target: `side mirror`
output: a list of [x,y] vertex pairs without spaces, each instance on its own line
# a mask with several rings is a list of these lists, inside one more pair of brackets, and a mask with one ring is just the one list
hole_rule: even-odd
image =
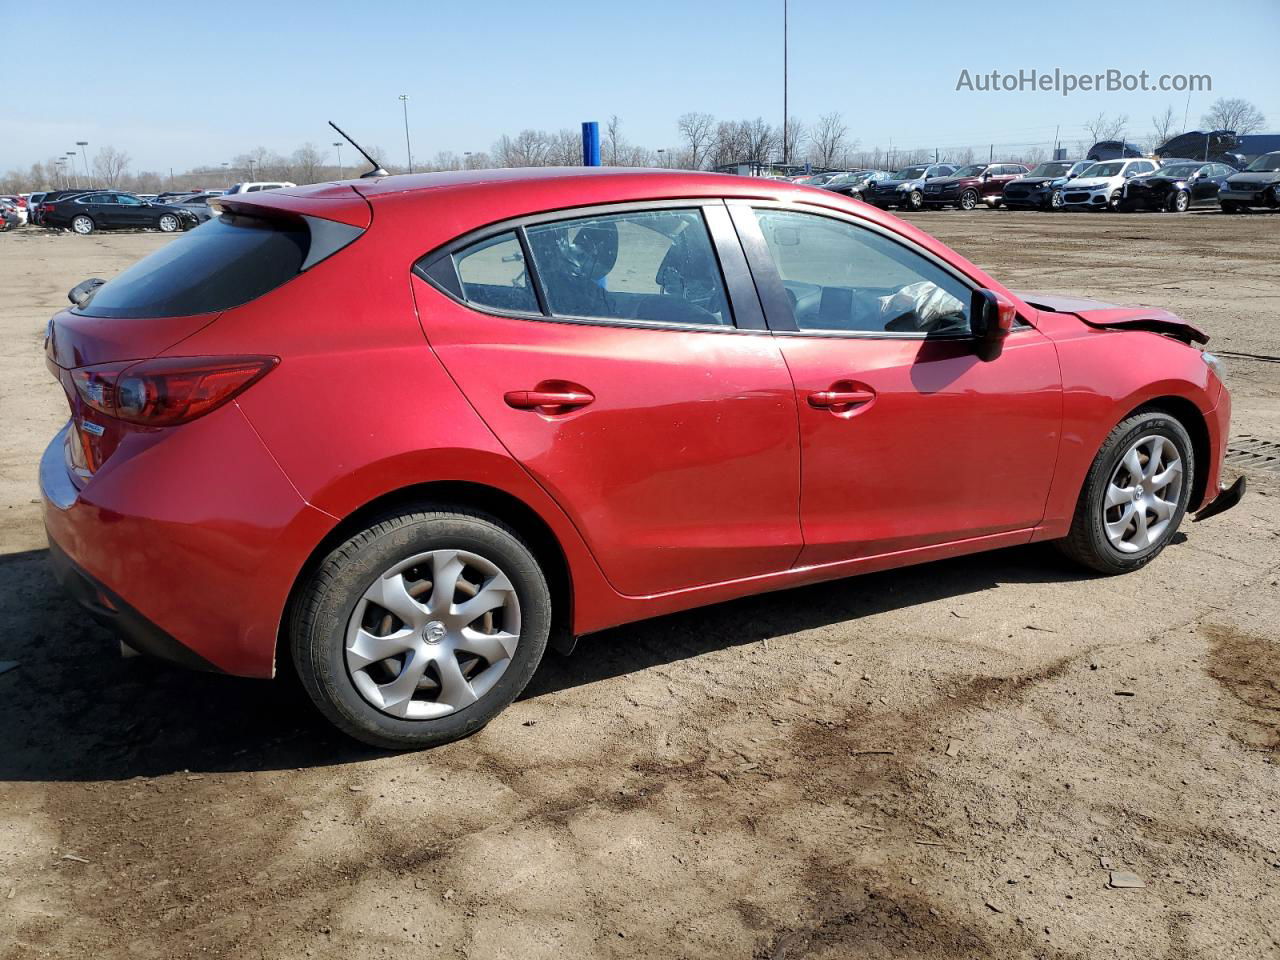
[[988,171],[983,173],[981,178],[983,181],[987,181],[991,179],[992,174]]
[[970,325],[979,359],[990,362],[1000,355],[1004,340],[1009,336],[1017,316],[1016,306],[1004,296],[992,290],[981,288],[974,291],[971,302]]

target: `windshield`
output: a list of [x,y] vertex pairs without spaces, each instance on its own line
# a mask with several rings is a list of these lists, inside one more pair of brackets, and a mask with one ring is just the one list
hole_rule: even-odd
[[1113,177],[1119,175],[1123,167],[1123,162],[1107,162],[1103,163],[1096,163],[1087,169],[1081,174],[1081,178],[1102,178]]
[[894,173],[893,179],[898,180],[910,180],[919,179],[924,176],[925,170],[925,166],[914,166],[902,169]]
[[963,167],[956,171],[952,176],[959,177],[973,177],[978,176],[985,172],[988,165],[984,164],[971,164]]
[[1201,166],[1200,164],[1176,164],[1161,168],[1156,175],[1163,177],[1183,178],[1189,177],[1199,170]]
[[1250,163],[1246,170],[1250,172],[1275,172],[1280,171],[1280,152],[1275,152],[1260,156]]
[[1038,165],[1026,176],[1037,177],[1058,177],[1066,175],[1070,171],[1072,164],[1069,162],[1046,162]]

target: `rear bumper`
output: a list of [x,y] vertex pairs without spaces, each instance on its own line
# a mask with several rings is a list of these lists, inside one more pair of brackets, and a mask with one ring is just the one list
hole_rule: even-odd
[[131,436],[81,488],[72,481],[64,450],[67,427],[47,447],[39,467],[44,516],[55,573],[72,595],[96,619],[120,629],[131,647],[189,666],[244,676],[273,676],[278,628],[296,577],[311,550],[332,526],[332,518],[302,501],[234,403],[182,427]]

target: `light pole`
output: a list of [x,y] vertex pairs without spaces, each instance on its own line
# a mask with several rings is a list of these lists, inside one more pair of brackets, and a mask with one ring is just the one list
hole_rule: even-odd
[[474,154],[470,151],[464,151],[464,169],[472,169],[472,163],[471,158]]
[[340,180],[345,179],[345,174],[341,159],[341,142],[333,142],[332,145],[337,149],[337,157],[340,170]]
[[658,156],[658,167],[665,167],[665,159],[663,155],[666,153],[665,148],[657,148],[656,152]]
[[251,158],[247,161],[248,165],[249,175],[249,179],[252,183],[256,179],[254,171],[255,160]]
[[224,180],[229,187],[229,162],[222,162],[221,167],[223,168]]
[[783,0],[784,10],[784,61],[783,94],[784,101],[783,108],[783,128],[782,133],[783,147],[782,154],[784,168],[789,162],[789,132],[788,99],[788,0]]
[[90,182],[90,175],[87,157],[87,150],[85,149],[88,145],[88,141],[76,141],[76,144],[80,151],[85,171],[86,183]]
[[71,167],[72,174],[75,179],[75,185],[78,189],[80,185],[79,176],[74,163],[76,155],[76,151],[70,151],[65,154]]
[[66,170],[65,166],[66,162],[65,157],[61,157],[55,159],[55,164],[58,171],[59,184],[60,188],[69,188],[69,183],[66,176]]
[[408,93],[401,93],[401,105],[404,109],[404,152],[408,157],[408,172],[413,173],[413,149],[408,142]]
[[407,115],[407,103],[409,99],[408,95],[400,94],[399,99],[402,103],[404,115],[404,120],[408,166],[408,173],[413,174],[413,166],[409,130],[409,125]]

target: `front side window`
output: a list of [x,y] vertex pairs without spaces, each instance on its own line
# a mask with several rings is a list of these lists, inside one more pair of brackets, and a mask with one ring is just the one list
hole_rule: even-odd
[[133,196],[121,194],[115,197],[117,203],[124,205],[134,206],[143,204],[141,200]]
[[454,255],[453,259],[463,299],[477,306],[520,312],[539,313],[539,308],[536,296],[530,282],[520,244],[514,232],[508,232],[482,241]]
[[607,215],[529,226],[525,232],[549,314],[567,317],[707,325],[730,325],[732,321],[722,276],[701,211],[672,209]]
[[877,232],[847,222],[813,214],[757,209],[755,214],[784,285],[800,331],[821,332],[906,333],[927,335],[968,334],[970,290],[964,283],[909,248]]

